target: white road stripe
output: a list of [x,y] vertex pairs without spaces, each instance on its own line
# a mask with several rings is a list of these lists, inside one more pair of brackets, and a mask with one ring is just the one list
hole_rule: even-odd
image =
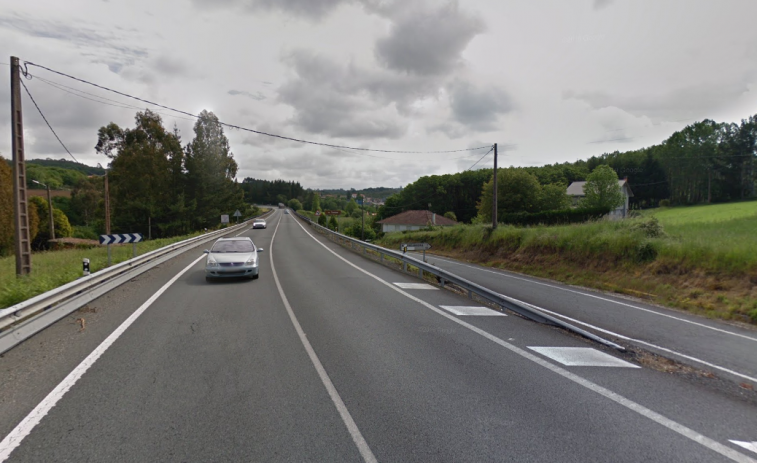
[[581,295],[586,296],[627,307],[680,321],[712,330],[749,340],[757,342],[757,337],[749,336],[700,323],[649,309],[611,299],[588,293],[545,283],[530,279],[514,276],[503,272],[499,272],[461,263],[456,261],[442,258],[435,256],[430,256],[442,261],[469,268],[505,277],[528,282]]
[[439,289],[429,284],[423,283],[411,283],[395,282],[394,284],[399,287],[404,289],[427,290],[437,290]]
[[440,307],[455,315],[462,316],[508,316],[504,313],[486,307],[474,306],[444,306],[440,306]]
[[528,349],[532,350],[567,366],[615,367],[633,368],[638,369],[640,367],[597,350],[593,348],[579,347],[556,347],[534,346],[528,346]]
[[742,447],[751,451],[757,453],[757,441],[747,442],[743,441],[729,440],[731,442]]
[[641,415],[705,447],[734,461],[741,463],[757,463],[754,459],[697,432],[646,407],[566,370],[503,340],[440,309],[418,298],[360,267],[341,256],[317,239],[296,220],[295,221],[313,240],[342,261],[384,285],[446,318],[519,355],[575,383],[601,395],[624,407]]
[[133,313],[69,374],[4,438],[0,444],[0,462],[5,461],[12,452],[44,417],[85,373],[103,354],[137,319],[143,313],[178,279],[206,256],[203,254],[182,270],[164,285],[145,302]]
[[622,335],[581,321],[534,305],[505,295],[500,295],[510,300],[529,306],[535,309],[593,329],[606,334],[625,340],[641,344],[687,359],[705,366],[725,372],[753,382],[757,385],[757,378],[714,364],[698,358],[694,357],[660,346],[644,341]]
[[339,413],[353,440],[365,462],[373,463],[378,462],[375,457],[348,410],[318,357],[308,340],[291,307],[281,285],[276,272],[273,259],[273,246],[277,230],[282,218],[280,217],[272,237],[270,247],[270,259],[271,269],[279,294],[298,335],[320,378]]

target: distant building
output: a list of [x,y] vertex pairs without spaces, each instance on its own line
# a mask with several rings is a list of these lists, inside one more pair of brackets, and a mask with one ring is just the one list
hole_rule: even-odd
[[[609,213],[607,217],[612,219],[623,218],[627,217],[629,209],[629,199],[634,196],[627,178],[618,180],[619,185],[625,201],[617,208]],[[567,189],[567,193],[572,199],[574,205],[577,205],[581,199],[585,198],[584,188],[587,181],[578,181],[570,184]]]
[[455,221],[427,210],[409,210],[377,222],[382,225],[382,232],[390,232],[412,230],[417,230],[430,226],[450,226],[458,223]]

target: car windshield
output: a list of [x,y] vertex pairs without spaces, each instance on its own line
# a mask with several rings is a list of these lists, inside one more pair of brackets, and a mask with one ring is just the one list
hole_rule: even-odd
[[258,223],[262,223],[265,221],[261,219],[258,219],[253,222]]
[[242,240],[233,240],[231,241],[222,241],[216,242],[211,251],[211,252],[216,253],[233,253],[254,252],[254,245],[250,241]]

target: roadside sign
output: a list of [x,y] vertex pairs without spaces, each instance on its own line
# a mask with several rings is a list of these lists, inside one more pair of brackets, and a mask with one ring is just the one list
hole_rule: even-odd
[[315,213],[315,216],[319,216],[321,215],[321,211],[319,210],[318,209]]
[[240,211],[238,210],[237,209],[233,215],[235,217],[241,217],[242,215]]
[[423,251],[431,249],[431,245],[427,243],[402,243],[400,249],[404,251]]
[[340,210],[325,210],[324,213],[325,215],[329,215],[331,216],[335,215],[337,216],[341,215],[342,211]]
[[224,224],[228,224],[229,222],[229,215],[221,215],[221,223]]
[[358,205],[362,206],[363,204],[363,199],[357,199],[356,202]]
[[130,234],[122,234],[100,235],[99,240],[102,245],[116,244],[135,243],[143,241],[143,235],[136,233],[132,233]]

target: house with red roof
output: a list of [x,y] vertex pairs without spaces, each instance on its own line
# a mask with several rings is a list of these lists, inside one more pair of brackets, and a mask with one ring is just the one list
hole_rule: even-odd
[[382,231],[386,233],[390,232],[412,230],[417,230],[431,226],[448,226],[457,225],[456,221],[450,219],[427,210],[410,210],[384,219],[377,222],[383,226]]

